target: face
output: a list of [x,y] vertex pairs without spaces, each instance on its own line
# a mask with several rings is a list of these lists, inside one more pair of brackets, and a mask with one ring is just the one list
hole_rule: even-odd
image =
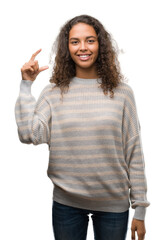
[[94,68],[94,64],[98,56],[99,43],[98,42],[97,35],[93,27],[87,24],[83,23],[78,23],[72,27],[69,33],[69,50],[71,57],[75,63],[76,65],[76,70],[80,69],[84,69]]

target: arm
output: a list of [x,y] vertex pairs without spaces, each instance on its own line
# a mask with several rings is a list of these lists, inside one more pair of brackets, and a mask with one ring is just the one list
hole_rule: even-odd
[[31,87],[36,78],[39,73],[49,68],[47,67],[49,66],[39,67],[38,61],[34,58],[41,52],[41,48],[33,54],[28,62],[24,64],[21,70],[22,76],[22,80],[20,86],[20,91],[19,96],[16,102],[15,109],[15,115],[16,121],[18,128],[18,133],[20,141],[28,144],[32,143],[36,145],[43,143],[49,143],[50,135],[50,130],[51,112],[49,104],[46,99],[45,94],[47,90],[47,87],[43,90],[37,103],[31,93]]
[[49,144],[50,136],[50,131],[51,111],[50,106],[47,100],[46,99],[45,94],[48,88],[48,87],[44,88],[37,102],[31,93],[31,87],[33,83],[33,81],[29,80],[22,80],[20,86],[20,91],[19,96],[16,102],[15,109],[15,116],[18,129],[18,135],[21,142],[29,144],[32,143],[35,145],[42,144],[40,143],[45,143]]
[[129,171],[130,189],[130,194],[131,206],[135,211],[133,218],[139,220],[144,220],[146,212],[146,208],[151,204],[147,200],[146,193],[147,195],[147,185],[145,173],[145,168],[144,157],[142,147],[140,127],[139,119],[138,118],[135,100],[133,91],[130,86],[126,95],[123,116],[123,141],[125,157],[125,160],[128,166]]
[[123,113],[123,125],[122,129],[123,133],[123,143],[125,158],[125,160],[128,166],[129,171],[128,172],[130,183],[130,194],[131,206],[135,211],[132,222],[131,227],[131,239],[136,240],[135,233],[137,230],[138,240],[143,240],[146,233],[144,218],[145,220],[146,208],[151,204],[147,200],[146,193],[147,195],[147,185],[145,173],[145,168],[144,157],[142,148],[140,123],[138,117],[134,95],[133,91],[132,91],[131,87],[127,87],[129,88],[125,95],[126,96],[125,101]]

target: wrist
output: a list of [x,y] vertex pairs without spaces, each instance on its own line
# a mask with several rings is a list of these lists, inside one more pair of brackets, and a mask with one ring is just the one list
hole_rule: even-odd
[[135,212],[133,218],[139,220],[144,220],[145,219],[146,211],[146,207],[141,206],[137,206],[135,209]]
[[31,87],[33,83],[34,82],[30,80],[26,80],[22,79],[20,85],[20,90],[23,92],[31,94]]

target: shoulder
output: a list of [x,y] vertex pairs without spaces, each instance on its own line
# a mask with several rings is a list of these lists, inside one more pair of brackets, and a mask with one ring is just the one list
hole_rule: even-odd
[[131,95],[135,93],[134,92],[132,88],[129,84],[124,82],[120,82],[116,89],[118,89],[116,90],[124,94],[129,95],[127,94]]
[[135,96],[133,88],[127,83],[123,82],[119,83],[119,84],[117,88],[117,92],[118,90],[119,94],[122,94],[124,98],[124,99],[129,100],[135,101],[134,100]]
[[124,104],[132,106],[136,104],[135,101],[135,95],[132,87],[128,84],[124,82],[121,82],[116,89],[116,90],[119,95],[120,96],[121,96],[124,102]]

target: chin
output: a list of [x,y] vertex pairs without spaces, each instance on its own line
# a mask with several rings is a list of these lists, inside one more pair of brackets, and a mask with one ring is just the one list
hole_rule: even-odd
[[82,64],[76,64],[79,68],[88,69],[95,67],[94,66],[94,64],[89,64],[86,63]]

